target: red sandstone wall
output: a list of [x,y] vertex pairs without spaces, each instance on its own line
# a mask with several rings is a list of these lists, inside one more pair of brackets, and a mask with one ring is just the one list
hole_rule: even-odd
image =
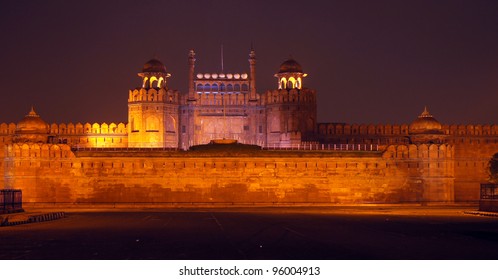
[[462,138],[464,137],[454,139],[455,152],[455,201],[479,201],[480,183],[487,182],[489,178],[488,168],[488,164],[493,155],[498,152],[498,144],[495,139],[477,138]]
[[[128,156],[99,153],[76,157],[66,145],[25,145],[9,145],[5,173],[8,185],[22,189],[25,202],[213,202],[246,203],[258,202],[275,203],[283,202],[300,203],[318,202],[323,203],[387,203],[433,201],[452,201],[452,166],[442,157],[434,157],[434,152],[451,154],[451,150],[446,147],[401,147],[391,146],[384,155],[345,153],[303,153],[289,152],[287,156],[275,156],[268,152],[236,157],[221,157],[215,154],[200,154],[173,152],[156,158],[152,155]],[[402,151],[406,150],[427,157],[420,160]]]

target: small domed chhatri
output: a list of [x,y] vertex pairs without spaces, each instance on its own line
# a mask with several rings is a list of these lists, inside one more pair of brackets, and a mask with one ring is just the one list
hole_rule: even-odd
[[167,70],[165,66],[162,62],[155,58],[153,58],[145,63],[142,70],[143,73],[167,73]]
[[279,72],[274,75],[278,80],[278,89],[286,89],[288,90],[293,89],[297,89],[299,90],[303,88],[302,84],[303,82],[303,78],[307,76],[303,71],[302,67],[297,61],[291,58],[285,61],[280,65]]
[[30,112],[20,121],[17,124],[15,134],[13,140],[15,142],[29,142],[46,143],[48,139],[49,125],[44,121],[40,117],[35,111],[33,107],[32,107]]
[[48,133],[48,124],[40,118],[40,117],[35,111],[33,107],[32,107],[30,112],[20,121],[18,123],[16,128],[16,132],[27,133]]
[[143,79],[142,88],[147,88],[145,89],[153,88],[157,89],[162,88],[167,88],[166,83],[167,83],[166,79],[171,76],[168,72],[164,64],[156,58],[153,58],[145,63],[141,72],[137,75]]
[[291,58],[281,64],[279,69],[279,73],[291,73],[295,72],[299,73],[303,73],[303,70],[301,65],[295,60]]
[[441,123],[434,118],[429,112],[427,108],[425,106],[424,110],[421,115],[409,125],[409,133],[412,134],[442,134],[442,127]]

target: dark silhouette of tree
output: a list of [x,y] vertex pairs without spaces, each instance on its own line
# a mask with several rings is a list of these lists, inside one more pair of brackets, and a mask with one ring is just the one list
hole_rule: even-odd
[[498,153],[495,153],[493,157],[491,159],[489,163],[489,165],[490,181],[491,181],[495,183],[498,183]]

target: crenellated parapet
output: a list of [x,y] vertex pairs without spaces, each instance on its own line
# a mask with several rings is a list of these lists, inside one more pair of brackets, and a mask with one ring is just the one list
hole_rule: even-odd
[[356,124],[334,123],[318,123],[318,131],[319,135],[374,135],[378,136],[391,135],[408,135],[409,124],[399,124],[395,125],[387,124]]
[[15,132],[16,128],[16,124],[14,123],[1,123],[0,126],[0,134],[8,135],[16,133]]
[[97,134],[127,134],[127,125],[123,123],[112,123],[108,124],[104,122],[100,124],[98,123],[84,123],[86,124],[78,123],[75,124],[71,123],[63,123],[59,124],[53,123],[50,125],[50,129],[49,133],[57,135],[74,135]]
[[485,124],[487,125],[475,124],[469,124],[465,125],[461,124],[457,125],[456,123],[451,125],[443,125],[442,130],[447,134],[455,137],[468,136],[498,136],[498,125],[494,124],[494,125]]
[[263,98],[266,104],[316,104],[316,91],[311,89],[303,88],[305,89],[289,89],[291,90],[283,89],[278,89],[266,92]]
[[139,89],[129,90],[129,96],[128,101],[129,103],[136,102],[158,102],[178,104],[180,100],[180,93],[176,90],[166,90],[165,88],[161,88],[157,89],[153,88],[145,89],[147,88],[141,88]]
[[44,158],[74,158],[74,154],[71,150],[71,146],[66,144],[49,144],[27,143],[20,143],[18,144],[10,144],[5,146],[5,157],[12,159],[22,159],[27,158],[31,159],[36,160]]
[[446,144],[410,144],[406,145],[388,145],[383,155],[384,158],[399,159],[439,159],[443,160],[452,159],[454,156],[454,149],[452,145]]

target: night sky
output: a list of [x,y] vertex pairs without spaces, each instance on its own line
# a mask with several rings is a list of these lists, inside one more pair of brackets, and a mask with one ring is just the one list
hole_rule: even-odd
[[196,72],[220,72],[220,44],[224,47],[225,72],[249,72],[247,60],[252,41],[257,55],[257,92],[276,88],[276,79],[272,76],[290,55],[300,63],[309,76],[304,81],[304,86],[318,90],[318,122],[379,123],[409,123],[418,116],[426,104],[437,119],[443,123],[498,123],[498,1],[417,0],[413,1],[233,1],[152,1],[9,1],[1,0],[0,5],[0,81],[1,89],[0,122],[18,122],[33,105],[46,122],[127,122],[127,91],[140,85],[139,73],[145,62],[156,55],[173,75],[169,80],[169,88],[187,91],[187,53],[192,48],[197,53]]

